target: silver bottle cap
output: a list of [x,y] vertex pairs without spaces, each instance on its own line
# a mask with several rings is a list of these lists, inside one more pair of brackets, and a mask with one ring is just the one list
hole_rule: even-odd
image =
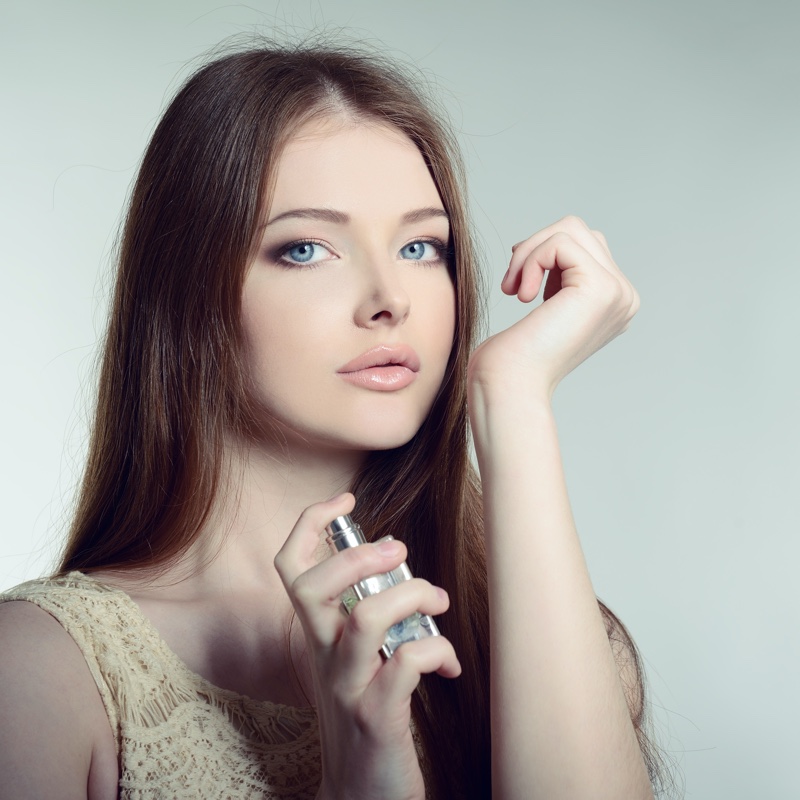
[[358,524],[354,522],[350,515],[343,515],[335,518],[325,529],[328,535],[327,540],[333,549],[339,551],[366,543],[363,532]]

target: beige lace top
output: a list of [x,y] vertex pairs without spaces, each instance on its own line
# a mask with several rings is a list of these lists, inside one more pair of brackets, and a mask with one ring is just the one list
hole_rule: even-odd
[[0,601],[23,600],[36,604],[57,619],[81,649],[99,691],[114,733],[120,764],[120,798],[133,800],[225,798],[314,798],[320,779],[320,752],[316,714],[313,708],[296,708],[256,700],[216,687],[192,671],[174,654],[128,595],[77,571],[63,577],[30,581],[1,594]]

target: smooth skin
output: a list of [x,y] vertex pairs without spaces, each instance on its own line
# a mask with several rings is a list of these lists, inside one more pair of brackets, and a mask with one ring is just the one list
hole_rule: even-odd
[[[315,704],[320,720],[323,770],[318,800],[421,800],[425,792],[410,731],[410,698],[422,674],[433,672],[455,680],[461,671],[456,654],[445,636],[405,644],[386,662],[377,654],[386,629],[414,611],[438,615],[449,607],[445,592],[419,577],[361,602],[348,618],[339,609],[338,595],[356,580],[397,567],[407,557],[403,544],[362,546],[327,558],[323,526],[355,505],[347,488],[370,448],[398,446],[411,438],[433,402],[452,339],[453,289],[445,268],[424,248],[429,264],[415,263],[419,242],[447,239],[446,219],[434,216],[405,223],[407,212],[443,207],[422,159],[409,140],[385,127],[340,119],[319,121],[298,133],[282,155],[271,212],[322,206],[347,214],[336,221],[294,217],[288,229],[267,225],[262,249],[245,282],[243,317],[263,409],[278,425],[280,442],[268,436],[245,452],[232,437],[229,455],[240,476],[219,506],[208,529],[175,570],[151,586],[139,585],[132,574],[98,576],[127,591],[187,666],[223,688],[289,705]],[[526,303],[536,298],[546,274],[545,300],[524,319],[478,347],[470,362],[470,413],[485,495],[490,588],[494,797],[504,800],[530,798],[651,798],[652,793],[630,720],[625,657],[613,658],[570,512],[552,409],[552,395],[563,376],[625,329],[638,308],[638,295],[613,262],[603,236],[570,217],[516,245],[502,289]],[[107,798],[116,797],[116,761],[110,729],[88,669],[70,638],[47,614],[22,602],[0,605],[0,701],[5,724],[0,734],[0,797]],[[336,383],[336,368],[369,347],[386,342],[409,344],[421,355],[420,378],[400,392],[378,392]],[[327,385],[338,401],[269,372],[295,369],[291,359],[274,361],[281,350],[303,360],[313,386]],[[313,267],[283,264],[308,253],[301,248],[274,260],[275,250],[295,239],[321,241]],[[306,317],[290,314],[276,331],[264,309],[291,303],[305,285]],[[295,688],[281,644],[294,610],[298,616],[289,641],[302,684]]]
[[569,504],[552,405],[552,394],[565,375],[626,329],[639,307],[639,296],[612,259],[604,236],[571,216],[516,245],[502,289],[527,303],[538,294],[545,273],[549,274],[543,303],[515,325],[486,341],[472,355],[469,372],[470,417],[484,490],[490,593],[492,679],[493,785],[498,798],[652,798],[652,792],[628,712],[640,699],[626,696],[622,685],[631,685],[625,655],[615,660],[596,601]]
[[404,644],[385,662],[379,653],[388,627],[417,611],[433,615],[445,612],[450,604],[445,591],[417,578],[357,603],[349,617],[342,615],[340,597],[345,588],[368,576],[393,569],[406,558],[406,549],[400,542],[390,541],[348,549],[317,565],[314,556],[321,529],[334,517],[352,512],[355,498],[348,493],[306,509],[274,562],[301,620],[306,638],[313,652],[313,674],[323,753],[323,782],[317,799],[345,797],[396,800],[425,797],[425,789],[409,725],[411,696],[423,673],[437,672],[447,678],[457,677],[462,671],[450,641],[442,636]]
[[[603,236],[571,216],[516,245],[502,289],[527,303],[536,297],[549,273],[544,303],[515,325],[483,343],[472,356],[469,369],[470,415],[484,489],[485,519],[489,558],[492,678],[493,798],[645,800],[653,796],[630,717],[639,698],[626,696],[623,686],[631,686],[627,653],[612,653],[570,510],[552,409],[552,393],[566,374],[626,329],[639,306],[638,294],[613,261]],[[390,568],[369,552],[364,570],[352,569],[367,546],[335,556],[326,566],[324,580],[308,562],[311,549],[328,520],[351,509],[352,495],[309,507],[275,561],[315,654],[319,678],[332,677],[319,710],[324,744],[323,785],[317,798],[425,798],[409,730],[410,692],[421,673],[436,671],[449,678],[461,673],[440,639],[403,644],[404,664],[382,663],[374,654],[388,623],[401,619],[412,606],[373,625],[352,617],[345,623],[335,609],[338,595],[357,578]],[[358,659],[353,660],[353,638],[373,637]],[[394,682],[410,691],[394,694],[387,688]],[[417,610],[436,614],[433,606],[421,601]]]

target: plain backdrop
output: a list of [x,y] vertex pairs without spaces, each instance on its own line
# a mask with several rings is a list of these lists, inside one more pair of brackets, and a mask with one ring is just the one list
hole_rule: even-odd
[[4,3],[0,36],[2,73],[2,240],[2,348],[0,590],[52,569],[82,466],[92,402],[96,347],[103,330],[114,238],[135,168],[161,111],[197,56],[230,35],[342,28],[423,69],[434,80],[461,136],[471,179],[470,201],[486,257],[492,330],[503,328],[529,309],[497,291],[514,243],[570,212],[605,233],[618,264],[641,293],[641,309],[629,330],[569,375],[555,394],[555,405],[572,503],[597,592],[629,626],[645,657],[660,741],[674,756],[687,799],[738,800],[796,797],[798,634],[798,468],[800,233],[800,4],[793,2],[508,2],[332,0],[227,4],[206,0],[68,2]]

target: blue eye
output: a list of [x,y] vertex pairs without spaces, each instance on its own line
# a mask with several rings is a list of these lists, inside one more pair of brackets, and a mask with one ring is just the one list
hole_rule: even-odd
[[324,260],[326,257],[331,255],[330,251],[325,247],[321,243],[309,240],[305,240],[292,243],[281,249],[278,255],[279,260],[287,264],[301,265],[312,264]]
[[300,263],[307,263],[313,260],[314,252],[317,246],[314,243],[306,242],[294,246],[286,251],[286,253],[291,259]]
[[401,256],[410,260],[427,261],[433,261],[440,260],[442,256],[443,246],[439,246],[433,242],[421,240],[407,244],[400,251]]

